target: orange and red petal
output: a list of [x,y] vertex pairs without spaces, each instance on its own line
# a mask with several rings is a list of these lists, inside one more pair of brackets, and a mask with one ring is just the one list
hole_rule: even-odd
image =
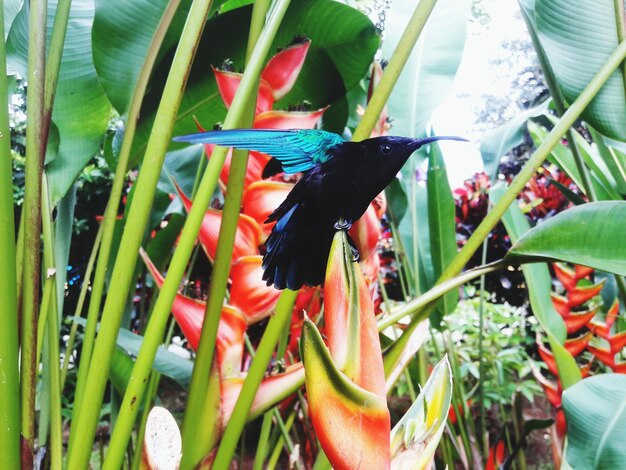
[[272,110],[261,113],[256,116],[254,121],[253,128],[258,129],[313,129],[328,107],[325,107],[315,111],[290,111]]
[[292,88],[301,70],[305,60],[311,41],[307,39],[304,41],[285,48],[272,57],[261,74],[261,78],[269,84],[273,92],[274,99],[278,100],[287,94]]
[[275,223],[266,224],[265,222],[268,216],[282,203],[293,188],[293,184],[274,181],[255,181],[246,190],[243,196],[242,205],[242,212],[251,217],[258,223],[263,232],[263,239],[266,239]]
[[255,323],[267,317],[273,310],[280,295],[280,291],[271,286],[267,286],[265,281],[262,280],[263,269],[262,268],[262,256],[258,255],[240,257],[232,266],[230,276],[231,282],[230,299],[230,303],[240,309],[249,324]]
[[[226,107],[230,108],[236,92],[243,75],[239,73],[224,71],[212,67],[221,97]],[[271,86],[265,80],[261,79],[258,90],[255,115],[272,109],[274,102],[273,92]]]

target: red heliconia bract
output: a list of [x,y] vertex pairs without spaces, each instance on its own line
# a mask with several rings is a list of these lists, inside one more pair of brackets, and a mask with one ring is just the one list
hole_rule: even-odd
[[239,258],[232,266],[230,276],[231,282],[230,299],[230,303],[240,309],[249,324],[255,323],[267,317],[273,310],[280,295],[280,291],[271,286],[267,286],[265,281],[262,280],[262,256],[258,255],[252,255]]
[[307,39],[301,42],[294,44],[283,49],[273,56],[265,67],[260,77],[269,84],[273,92],[273,96],[277,100],[286,95],[292,88],[302,69],[311,41]]
[[[226,107],[230,108],[236,92],[243,75],[242,74],[228,71],[222,71],[214,67],[212,67],[221,97]],[[272,89],[269,83],[261,78],[259,85],[255,114],[259,114],[272,109],[274,102],[274,98]]]
[[[240,213],[233,249],[232,260],[235,261],[244,256],[254,255],[258,253],[258,247],[261,243],[262,232],[256,221],[250,217]],[[222,212],[214,209],[208,209],[205,215],[200,229],[199,236],[200,241],[207,255],[211,260],[215,259],[220,228],[222,217]],[[179,194],[184,207],[189,212],[191,209],[192,203],[183,192],[179,189]]]
[[249,185],[243,196],[242,205],[242,212],[257,221],[261,228],[266,239],[276,222],[265,223],[268,216],[284,201],[286,197],[293,188],[293,184],[274,181],[256,181]]
[[354,223],[349,232],[359,251],[361,258],[364,259],[368,257],[371,253],[376,251],[381,229],[380,217],[379,217],[373,204],[370,204],[364,214]]

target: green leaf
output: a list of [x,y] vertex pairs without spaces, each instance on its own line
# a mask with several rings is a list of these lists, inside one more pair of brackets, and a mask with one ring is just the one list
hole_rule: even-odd
[[[54,204],[63,197],[76,177],[87,163],[99,150],[109,120],[110,105],[99,81],[93,64],[91,42],[91,28],[94,16],[93,0],[74,0],[72,3],[52,118],[54,124],[58,130],[60,139],[57,155],[45,166],[49,177],[50,193]],[[13,22],[7,41],[7,61],[22,77],[26,77],[28,40],[28,2],[24,2],[24,6]],[[57,1],[50,1],[48,9],[48,43],[50,39]]]
[[609,170],[609,174],[616,180],[616,188],[622,195],[626,195],[626,158],[624,154],[608,146],[605,138],[592,128],[589,125],[589,130],[593,139],[593,141],[596,145],[600,156],[603,160]]
[[521,263],[554,260],[566,261],[621,275],[626,275],[626,244],[622,243],[626,227],[626,202],[606,201],[586,204],[571,208],[545,221],[527,233],[514,244],[505,259],[513,263]]
[[530,118],[541,114],[548,108],[549,99],[540,104],[523,112],[519,113],[508,122],[497,128],[484,133],[481,139],[481,145],[480,150],[485,172],[489,177],[491,181],[496,181],[498,167],[502,157],[515,147],[523,143],[526,128],[526,124]]
[[[435,144],[430,146],[429,163],[427,177],[428,208],[430,251],[434,273],[434,278],[439,278],[457,253],[455,215],[455,204],[449,184],[444,160],[439,145]],[[455,308],[459,297],[457,289],[446,293],[437,304],[436,311],[431,317],[434,326],[439,328],[444,315],[452,312]]]
[[[581,0],[574,2],[567,0],[535,0],[535,22],[541,42],[563,95],[569,103],[573,102],[618,45],[617,20],[615,9],[613,0]],[[624,79],[618,69],[609,79],[600,92],[582,114],[582,117],[603,134],[615,139],[626,140],[626,97]]]
[[[332,105],[323,118],[323,125],[327,129],[342,133],[348,114],[346,92],[356,86],[368,70],[378,46],[379,38],[371,21],[357,10],[332,0],[312,0],[305,2],[292,2],[273,43],[273,50],[287,46],[296,36],[305,35],[312,41],[302,70],[292,90],[275,105],[275,109],[285,109],[289,105],[308,101],[314,109]],[[226,113],[210,66],[220,67],[227,58],[232,61],[236,70],[242,70],[250,19],[251,9],[248,5],[213,17],[207,23],[190,76],[174,130],[174,135],[197,132],[194,115],[207,130],[223,120]],[[140,158],[144,149],[169,65],[165,60],[157,68],[151,92],[147,96],[142,115],[148,117],[139,127],[133,151],[134,163]]]
[[563,393],[563,406],[568,426],[568,443],[566,448],[565,457],[569,465],[575,468],[596,469],[626,469],[626,449],[624,445],[626,438],[626,376],[619,374],[603,374],[587,378]]
[[[467,0],[438,0],[418,41],[401,74],[388,102],[389,114],[393,121],[393,134],[414,137],[420,137],[428,133],[430,120],[433,113],[451,89],[460,63],[464,47],[467,19],[471,2]],[[411,17],[416,5],[415,0],[394,0],[391,7],[386,14],[386,27],[382,53],[384,58],[390,57]]]
[[[193,362],[178,355],[170,351],[161,345],[157,351],[155,359],[153,363],[153,368],[162,374],[174,380],[184,387],[188,386],[190,381],[193,366]],[[136,357],[139,353],[143,340],[142,336],[135,334],[128,330],[121,328],[117,338],[117,344],[119,348],[129,354]],[[84,327],[87,321],[83,318],[73,317],[73,321]],[[117,383],[122,384],[121,380]]]
[[144,60],[156,29],[169,0],[134,0],[130,2],[125,0],[95,0],[96,8],[92,34],[93,46],[93,60],[101,83],[109,99],[120,115],[124,115],[127,111],[135,88],[137,79],[144,64]]

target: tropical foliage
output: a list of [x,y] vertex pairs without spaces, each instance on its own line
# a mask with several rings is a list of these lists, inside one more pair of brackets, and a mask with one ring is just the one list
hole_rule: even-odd
[[[537,431],[549,426],[555,463],[607,469],[624,461],[625,360],[626,246],[621,241],[626,230],[626,125],[624,13],[621,1],[519,0],[551,98],[484,137],[481,143],[485,172],[460,189],[449,186],[444,156],[437,143],[420,150],[349,231],[361,255],[357,263],[344,229],[335,234],[323,285],[279,291],[261,281],[263,248],[272,226],[264,221],[296,184],[298,175],[261,176],[270,156],[207,145],[181,146],[170,138],[208,128],[325,129],[355,141],[387,134],[421,137],[432,135],[431,116],[450,89],[462,56],[470,0],[394,0],[378,26],[352,3],[332,0],[257,1],[163,0],[8,0],[2,3],[0,67],[0,206],[0,468],[244,468],[490,468],[526,467],[525,449]],[[537,147],[518,173],[498,175],[498,164],[527,131]],[[513,308],[498,291],[491,295],[487,275],[514,282],[521,299]],[[9,96],[25,96],[25,106],[9,105]],[[539,407],[540,417],[525,413]]]

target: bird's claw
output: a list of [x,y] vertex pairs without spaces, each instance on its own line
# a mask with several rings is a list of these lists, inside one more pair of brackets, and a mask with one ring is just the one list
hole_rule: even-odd
[[360,259],[360,254],[359,250],[355,247],[354,246],[350,246],[351,252],[352,252],[353,262],[358,262]]
[[352,226],[352,222],[342,219],[338,220],[334,225],[335,230],[350,230]]

